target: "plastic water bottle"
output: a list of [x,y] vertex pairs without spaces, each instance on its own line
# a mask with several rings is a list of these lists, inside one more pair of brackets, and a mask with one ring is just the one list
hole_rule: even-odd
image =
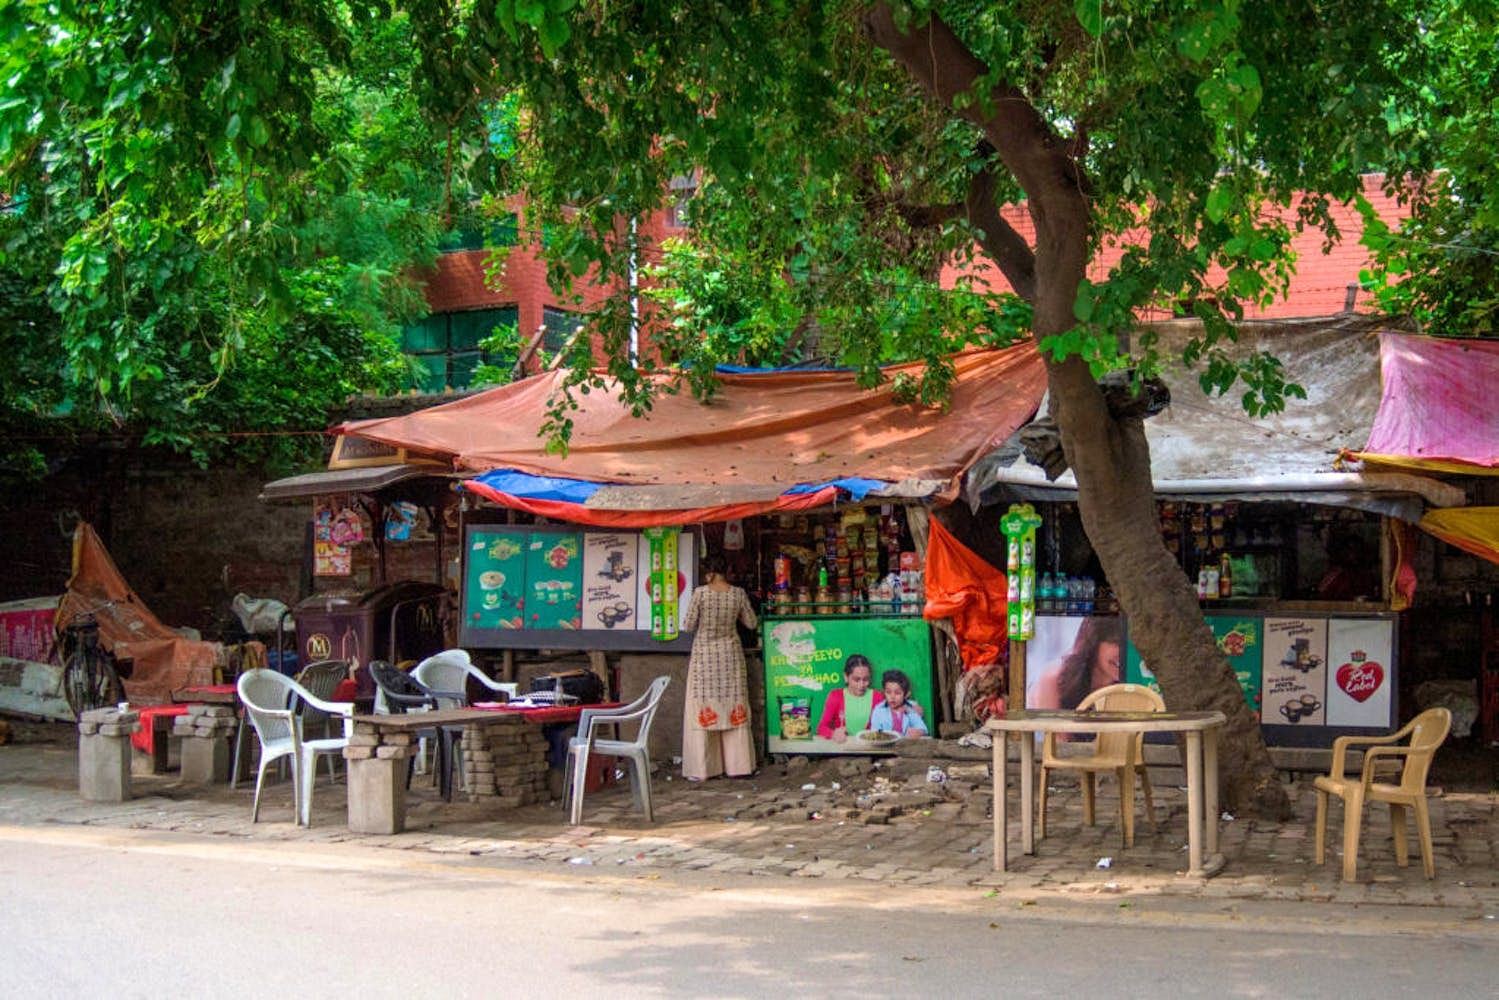
[[1096,588],[1095,581],[1090,577],[1084,577],[1081,582],[1082,596],[1082,609],[1084,613],[1092,613],[1095,606]]
[[1039,610],[1046,612],[1053,610],[1053,602],[1055,595],[1055,583],[1053,574],[1048,571],[1042,574],[1037,594],[1037,602]]

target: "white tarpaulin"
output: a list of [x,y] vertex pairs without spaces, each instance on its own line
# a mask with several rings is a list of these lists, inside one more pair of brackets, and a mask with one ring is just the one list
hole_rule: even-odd
[[[1156,494],[1202,501],[1228,499],[1293,500],[1362,508],[1418,521],[1424,506],[1453,506],[1466,501],[1460,489],[1423,476],[1340,470],[1333,466],[1341,449],[1361,447],[1368,437],[1380,400],[1378,327],[1368,317],[1352,317],[1308,323],[1254,323],[1241,326],[1238,342],[1225,346],[1233,357],[1264,351],[1280,359],[1290,380],[1302,386],[1307,399],[1288,398],[1284,412],[1263,418],[1250,417],[1243,409],[1241,384],[1224,396],[1207,396],[1199,386],[1197,370],[1186,370],[1178,361],[1162,375],[1171,391],[1171,406],[1145,422]],[[1076,493],[1076,483],[1070,470],[1051,483],[1040,468],[1027,462],[1012,442],[976,463],[969,475],[967,495],[971,503],[983,499],[1060,499]],[[1196,323],[1179,322],[1156,327],[1163,357],[1180,356],[1180,347],[1197,330]]]

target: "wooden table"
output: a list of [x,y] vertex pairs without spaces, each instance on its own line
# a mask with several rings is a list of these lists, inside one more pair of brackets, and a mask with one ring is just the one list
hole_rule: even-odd
[[[1020,736],[1022,835],[1023,853],[1035,854],[1033,793],[1035,769],[1035,737],[1036,733],[1172,732],[1186,735],[1185,765],[1188,791],[1189,876],[1207,876],[1222,868],[1223,860],[1218,851],[1218,792],[1217,731],[1227,720],[1221,712],[1085,712],[1017,710],[1000,719],[990,719],[984,727],[993,734],[994,826],[994,869],[1003,872],[1007,866],[1007,796],[1006,792],[1007,744],[1011,733]],[[1134,741],[1130,741],[1128,754],[1132,757]],[[1127,758],[1131,774],[1135,762]]]

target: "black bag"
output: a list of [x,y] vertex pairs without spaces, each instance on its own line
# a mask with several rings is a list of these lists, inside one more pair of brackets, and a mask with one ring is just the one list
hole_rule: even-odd
[[598,704],[604,700],[604,685],[598,676],[589,670],[581,670],[555,672],[534,677],[531,682],[531,692],[559,692],[577,699],[580,704]]

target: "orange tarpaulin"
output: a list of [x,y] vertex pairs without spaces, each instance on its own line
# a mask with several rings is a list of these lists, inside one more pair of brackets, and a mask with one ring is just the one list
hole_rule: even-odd
[[933,517],[930,522],[924,578],[926,597],[923,617],[929,620],[951,619],[965,670],[999,661],[1002,649],[1008,642],[1006,629],[1007,577],[962,544]]
[[117,658],[133,660],[132,676],[124,683],[129,701],[147,704],[169,701],[172,690],[191,685],[211,683],[221,644],[187,639],[158,620],[126,583],[95,530],[85,522],[80,522],[73,537],[72,572],[55,617],[59,630],[79,614],[93,614],[98,623],[101,644]]
[[943,410],[896,401],[893,387],[900,374],[919,374],[919,365],[897,365],[885,369],[886,380],[874,389],[859,388],[853,371],[787,371],[720,374],[720,392],[706,405],[684,392],[659,396],[646,416],[634,418],[615,386],[575,397],[580,408],[567,414],[574,426],[566,456],[549,452],[541,432],[549,404],[557,398],[565,373],[550,372],[405,416],[355,421],[333,431],[448,459],[459,469],[479,471],[502,469],[611,484],[699,484],[725,487],[720,503],[737,502],[734,487],[791,486],[859,476],[891,482],[913,480],[937,483],[939,499],[954,499],[960,475],[985,453],[1000,444],[1036,410],[1047,381],[1042,359],[1030,343],[1001,350],[974,350],[957,355],[949,405]]

